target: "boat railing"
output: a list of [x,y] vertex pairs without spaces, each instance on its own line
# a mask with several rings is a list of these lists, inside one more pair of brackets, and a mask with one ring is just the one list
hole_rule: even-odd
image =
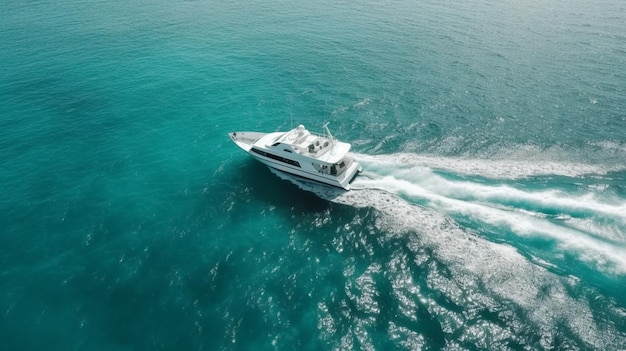
[[331,142],[335,139],[334,138],[331,134],[327,133],[323,133],[311,132],[309,130],[310,135],[312,135],[327,141]]

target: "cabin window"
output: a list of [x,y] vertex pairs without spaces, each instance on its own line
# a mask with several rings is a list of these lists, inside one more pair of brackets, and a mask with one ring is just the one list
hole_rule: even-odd
[[299,162],[286,158],[266,152],[265,151],[254,148],[252,148],[251,151],[258,154],[277,161],[301,168]]

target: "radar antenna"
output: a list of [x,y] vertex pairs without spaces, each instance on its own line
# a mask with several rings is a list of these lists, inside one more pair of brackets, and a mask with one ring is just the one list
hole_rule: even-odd
[[330,141],[334,141],[334,138],[330,131],[328,127],[329,122],[326,122],[323,126],[325,132],[325,136],[327,136],[327,137]]

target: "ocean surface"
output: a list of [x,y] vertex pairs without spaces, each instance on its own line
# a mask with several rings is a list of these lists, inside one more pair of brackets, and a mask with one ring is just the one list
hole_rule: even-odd
[[[0,10],[0,350],[626,350],[626,3],[622,0],[540,0],[518,1],[468,0],[326,1],[2,0]],[[281,131],[300,124],[319,132],[326,121],[336,138],[352,143],[352,154],[365,168],[346,193],[270,171],[230,142],[228,131]]]

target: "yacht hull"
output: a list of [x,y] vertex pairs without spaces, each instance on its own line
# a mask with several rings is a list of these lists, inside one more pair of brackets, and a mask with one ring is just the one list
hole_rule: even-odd
[[350,190],[350,183],[358,173],[362,171],[361,165],[355,162],[344,172],[339,177],[327,176],[309,170],[288,166],[267,158],[248,152],[253,158],[266,165],[277,170],[321,183],[341,188],[345,190]]
[[[333,139],[326,139],[321,137],[309,138],[310,144],[306,140],[310,133],[300,139],[290,138],[290,131],[286,133],[276,132],[272,133],[252,132],[237,132],[229,133],[231,140],[238,146],[260,162],[276,170],[307,179],[346,190],[350,190],[350,183],[358,173],[362,171],[361,165],[346,155],[349,148],[349,144],[339,142]],[[319,141],[325,142],[331,140],[331,146],[326,143],[320,146]],[[305,145],[309,146],[308,150],[301,146]],[[320,152],[314,148],[317,144]],[[323,150],[325,146],[329,150]]]

